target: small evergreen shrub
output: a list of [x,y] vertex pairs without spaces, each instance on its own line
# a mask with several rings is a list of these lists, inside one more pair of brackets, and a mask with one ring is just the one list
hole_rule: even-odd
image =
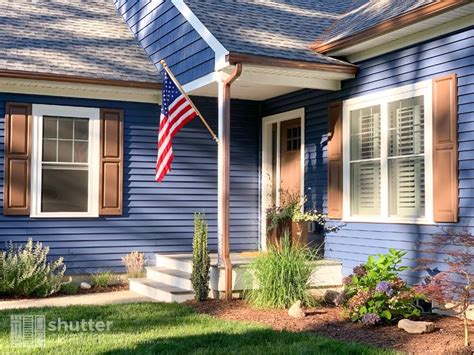
[[59,293],[66,295],[76,295],[79,289],[79,285],[75,283],[74,283],[71,282],[63,284],[60,288]]
[[309,247],[298,245],[291,245],[290,236],[287,234],[281,238],[281,243],[278,247],[274,246],[270,246],[268,252],[257,257],[251,264],[249,270],[249,277],[253,278],[253,284],[257,286],[247,292],[247,297],[254,306],[262,308],[287,308],[300,299],[304,304],[309,305],[314,304],[314,299],[309,292],[309,280],[315,266],[310,262],[315,260],[315,255]]
[[102,272],[91,274],[91,282],[94,287],[100,288],[104,288],[110,285],[115,281],[115,277],[111,271],[104,271],[106,272]]
[[420,297],[400,278],[399,273],[404,270],[411,269],[408,267],[400,266],[403,256],[407,253],[391,248],[388,254],[378,254],[377,260],[373,255],[369,257],[367,263],[355,267],[352,274],[344,278],[344,290],[336,300],[336,304],[342,305],[344,311],[344,315],[354,322],[361,322],[366,325],[373,325],[383,322],[389,322],[401,318],[407,318],[413,316],[418,316],[420,312],[415,305],[415,301]]
[[34,243],[30,238],[27,243],[23,245],[16,245],[11,242],[8,244],[6,250],[0,252],[0,294],[7,295],[24,296],[45,297],[50,295],[59,291],[63,283],[63,279],[66,268],[62,257],[53,261],[48,261],[49,247],[44,247],[40,242]]
[[125,267],[127,272],[127,276],[130,278],[139,278],[144,276],[145,272],[144,273],[145,261],[145,257],[144,253],[141,253],[137,251],[133,251],[122,258],[122,263]]
[[210,259],[208,249],[208,227],[204,213],[195,213],[194,220],[193,258],[193,268],[191,278],[192,284],[195,294],[195,299],[198,301],[202,301],[207,299],[209,292],[209,285]]

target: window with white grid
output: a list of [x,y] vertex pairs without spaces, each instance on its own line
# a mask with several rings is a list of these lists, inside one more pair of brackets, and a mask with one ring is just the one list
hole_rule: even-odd
[[432,218],[432,196],[431,189],[432,183],[431,168],[432,164],[431,149],[431,81],[390,90],[344,102],[344,218],[365,221],[393,221],[430,222]]

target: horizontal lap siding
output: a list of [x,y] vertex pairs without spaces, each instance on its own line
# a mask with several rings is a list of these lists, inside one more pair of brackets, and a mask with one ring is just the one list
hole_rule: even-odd
[[[43,242],[50,247],[52,256],[64,256],[70,273],[86,273],[99,269],[122,270],[119,258],[133,250],[145,252],[150,258],[154,252],[190,252],[192,248],[193,226],[193,212],[206,211],[209,222],[210,249],[217,250],[217,164],[217,147],[200,121],[196,119],[185,127],[176,137],[173,145],[175,154],[172,171],[161,184],[155,183],[154,176],[159,109],[158,105],[5,94],[0,94],[0,248],[7,241],[23,242],[29,238]],[[124,212],[122,216],[81,219],[34,219],[27,217],[5,217],[2,212],[4,159],[4,103],[9,101],[63,105],[119,108],[124,110],[125,123],[124,140]],[[232,106],[231,181],[231,246],[233,251],[254,250],[258,248],[258,138],[259,130],[257,104],[246,101],[236,101]],[[217,103],[214,99],[196,98],[195,102],[216,130]]]
[[154,1],[146,0],[116,0],[115,4],[118,10],[141,45],[153,63],[159,68],[159,61],[164,58],[180,82],[184,84],[210,73],[214,71],[214,52],[181,14],[177,8],[168,0],[158,0]]
[[[465,30],[359,63],[360,71],[356,79],[344,81],[340,92],[327,92],[311,90],[304,90],[266,101],[263,106],[264,116],[297,108],[304,107],[306,112],[305,191],[309,198],[309,205],[325,209],[327,202],[327,111],[329,102],[346,99],[377,91],[412,83],[455,72],[458,76],[458,89],[459,175],[459,209],[460,220],[458,224],[429,226],[425,225],[364,223],[349,223],[337,233],[326,237],[325,253],[328,258],[342,259],[346,275],[356,265],[367,260],[368,255],[385,251],[389,248],[405,249],[408,253],[406,262],[414,266],[416,259],[424,255],[420,242],[428,242],[433,234],[440,233],[442,227],[468,228],[474,234],[474,64],[474,28]],[[439,269],[447,268],[443,261],[446,256],[438,253]],[[420,274],[406,274],[412,282],[419,280]]]

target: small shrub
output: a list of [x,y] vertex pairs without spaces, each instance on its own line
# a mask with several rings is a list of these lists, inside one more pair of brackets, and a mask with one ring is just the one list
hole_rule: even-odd
[[251,263],[249,271],[254,283],[257,287],[249,291],[247,296],[249,300],[254,306],[264,308],[287,308],[300,299],[306,305],[314,303],[314,299],[310,294],[308,290],[309,284],[309,279],[315,266],[310,262],[316,258],[309,247],[298,245],[291,245],[289,234],[285,234],[281,239],[281,244],[278,246],[270,246],[268,252],[259,256]]
[[194,220],[193,258],[193,268],[191,278],[192,284],[195,294],[195,299],[198,301],[202,301],[207,299],[209,292],[209,283],[210,259],[208,251],[208,227],[204,213],[195,213]]
[[343,306],[344,314],[354,322],[361,322],[367,325],[374,325],[383,321],[391,321],[401,317],[406,318],[413,316],[418,316],[420,312],[415,306],[415,302],[418,297],[416,293],[398,276],[401,271],[409,269],[409,267],[399,266],[406,252],[390,249],[389,253],[384,255],[378,254],[377,260],[374,256],[370,256],[367,263],[357,266],[353,270],[353,274],[344,278],[343,282],[345,286],[343,291],[336,301],[336,304]]
[[127,272],[127,276],[130,278],[139,278],[144,276],[145,258],[144,254],[137,251],[133,251],[122,258],[122,263],[125,267]]
[[62,285],[59,291],[59,293],[67,295],[76,295],[79,289],[79,285],[75,283],[70,282]]
[[63,263],[63,257],[53,261],[48,261],[49,247],[43,247],[41,243],[34,243],[30,238],[27,243],[23,245],[16,245],[11,242],[8,244],[6,250],[0,253],[0,294],[22,296],[46,297],[54,293],[58,292],[63,282],[63,278],[66,267]]
[[91,282],[93,286],[99,288],[103,288],[107,287],[112,284],[115,279],[114,274],[110,271],[104,271],[106,272],[101,272],[93,274],[91,274]]

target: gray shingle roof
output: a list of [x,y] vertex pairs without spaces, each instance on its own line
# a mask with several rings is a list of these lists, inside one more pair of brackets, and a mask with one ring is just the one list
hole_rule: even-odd
[[363,31],[369,28],[377,25],[384,21],[398,16],[425,5],[435,2],[437,0],[371,0],[349,12],[345,14],[338,20],[325,32],[317,39],[317,43],[325,43],[330,42],[339,38],[347,37]]
[[82,1],[78,0],[58,1],[36,1],[32,2],[0,0],[0,70],[8,70],[34,72],[38,73],[77,76],[95,79],[136,81],[138,82],[155,83],[159,82],[159,74],[129,30],[111,1]]
[[233,52],[329,64],[336,64],[347,63],[316,53],[309,48],[316,38],[320,35],[343,14],[367,2],[369,0],[321,0],[317,1],[299,0],[266,0],[262,1],[248,0],[185,0],[185,2],[199,19],[222,44],[228,51]]

